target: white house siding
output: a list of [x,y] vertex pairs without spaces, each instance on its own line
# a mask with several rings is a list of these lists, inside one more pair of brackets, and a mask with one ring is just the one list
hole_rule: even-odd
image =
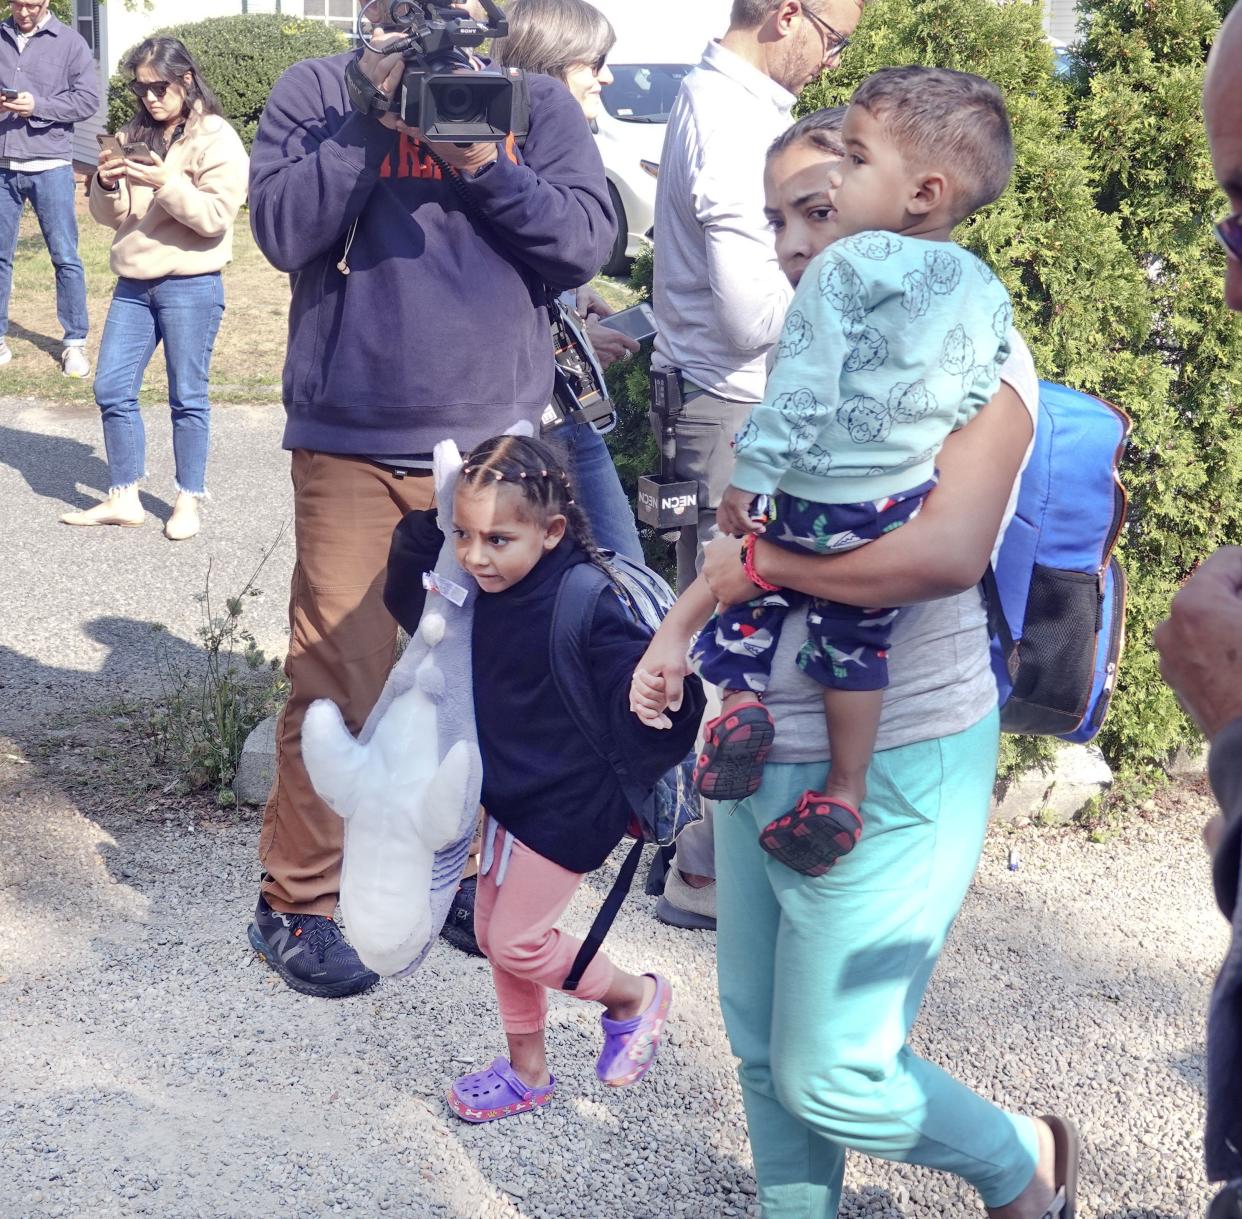
[[1043,16],[1045,29],[1049,38],[1064,43],[1070,43],[1075,40],[1077,17],[1075,0],[1043,0]]

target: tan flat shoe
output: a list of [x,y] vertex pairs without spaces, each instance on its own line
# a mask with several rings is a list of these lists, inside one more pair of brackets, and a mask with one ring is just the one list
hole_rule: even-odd
[[82,527],[110,526],[127,527],[141,527],[145,522],[145,513],[140,512],[137,517],[121,511],[108,499],[90,509],[73,511],[61,515],[60,522],[68,525]]
[[188,540],[196,535],[199,531],[201,523],[197,499],[191,496],[179,495],[172,514],[164,526],[164,534],[167,539],[174,541]]

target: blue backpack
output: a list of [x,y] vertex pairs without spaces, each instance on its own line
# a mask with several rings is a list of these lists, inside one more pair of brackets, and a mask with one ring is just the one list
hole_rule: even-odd
[[575,990],[588,964],[597,952],[632,884],[646,841],[669,847],[684,828],[703,817],[702,799],[691,781],[695,757],[693,749],[680,763],[651,784],[643,781],[613,740],[606,711],[599,704],[592,674],[589,639],[600,596],[616,595],[633,619],[653,634],[676,599],[666,582],[654,572],[622,556],[605,551],[608,573],[595,563],[581,563],[568,570],[557,592],[552,619],[551,671],[557,690],[585,736],[616,777],[632,810],[631,832],[636,838],[619,871],[618,877],[600,909],[564,983],[565,991]]
[[1131,428],[1126,413],[1094,396],[1042,381],[1034,450],[1021,480],[1017,507],[995,562],[983,579],[989,615],[992,666],[998,686],[1002,730],[1014,733],[1056,736],[1072,742],[1088,742],[1099,732],[1111,700],[1124,640],[1126,577],[1113,551],[1126,518],[1127,498],[1117,470]]

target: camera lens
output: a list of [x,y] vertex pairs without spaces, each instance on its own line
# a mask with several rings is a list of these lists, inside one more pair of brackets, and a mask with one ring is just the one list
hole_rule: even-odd
[[461,121],[475,118],[479,109],[475,91],[468,83],[448,85],[439,89],[437,99],[437,109],[442,120]]

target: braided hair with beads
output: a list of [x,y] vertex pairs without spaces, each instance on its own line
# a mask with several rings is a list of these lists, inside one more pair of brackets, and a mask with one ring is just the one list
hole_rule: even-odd
[[555,515],[564,515],[569,533],[594,564],[609,570],[603,554],[595,543],[586,515],[573,498],[573,489],[560,457],[549,445],[535,438],[510,435],[502,435],[483,441],[465,457],[459,479],[458,486],[483,487],[504,483],[516,488],[531,516],[542,524]]

